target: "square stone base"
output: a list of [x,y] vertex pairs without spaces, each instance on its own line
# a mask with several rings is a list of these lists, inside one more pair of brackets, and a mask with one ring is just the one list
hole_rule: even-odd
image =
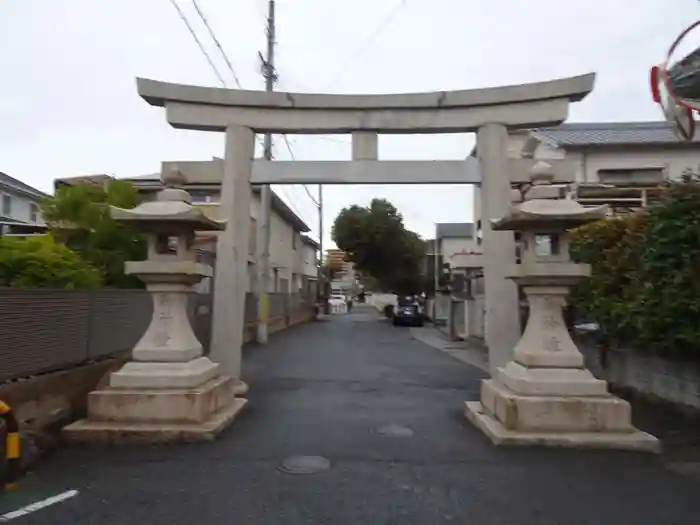
[[63,429],[64,437],[69,441],[114,444],[147,444],[169,442],[211,440],[229,424],[246,405],[247,400],[235,397],[235,382],[231,377],[219,376],[196,388],[188,389],[160,389],[152,390],[108,388],[90,393],[88,400],[88,417]]
[[502,423],[486,412],[480,401],[465,402],[465,415],[473,424],[488,436],[495,445],[528,446],[539,446],[571,448],[610,449],[627,450],[657,453],[661,453],[661,445],[657,438],[647,433],[637,430],[629,432],[527,432],[506,429]]
[[523,432],[631,432],[635,430],[631,422],[631,409],[628,402],[604,391],[605,395],[591,396],[581,396],[574,393],[553,395],[528,395],[514,391],[497,381],[491,380],[483,380],[481,390],[481,403],[485,411],[499,421],[508,430],[517,430]]

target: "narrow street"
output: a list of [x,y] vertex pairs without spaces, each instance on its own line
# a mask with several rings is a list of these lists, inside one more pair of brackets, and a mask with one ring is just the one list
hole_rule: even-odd
[[[0,501],[0,514],[65,491],[76,490],[78,494],[58,504],[11,521],[43,525],[122,524],[175,525],[272,524],[422,525],[453,524],[486,525],[683,525],[697,524],[700,511],[697,479],[669,471],[658,457],[630,453],[496,448],[463,417],[463,401],[477,399],[482,371],[413,339],[409,328],[396,328],[379,318],[372,308],[359,306],[350,314],[298,327],[273,337],[266,348],[249,348],[245,362],[244,379],[251,385],[249,411],[213,443],[148,448],[101,449],[63,448]],[[310,475],[294,475],[278,470],[285,458],[300,456],[320,456],[330,461],[329,468]]]

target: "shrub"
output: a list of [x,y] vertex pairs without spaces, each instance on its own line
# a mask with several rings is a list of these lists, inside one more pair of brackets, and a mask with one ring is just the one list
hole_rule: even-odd
[[83,260],[78,253],[55,241],[51,235],[25,238],[11,237],[0,237],[0,286],[28,288],[94,288],[102,285],[102,277],[99,271]]
[[601,221],[578,228],[571,232],[573,260],[592,264],[592,277],[572,292],[572,302],[596,320],[609,338],[642,349],[648,349],[663,353],[672,352],[694,358],[700,357],[700,182],[697,176],[687,174],[681,181],[669,183],[661,202],[643,211],[624,217]]

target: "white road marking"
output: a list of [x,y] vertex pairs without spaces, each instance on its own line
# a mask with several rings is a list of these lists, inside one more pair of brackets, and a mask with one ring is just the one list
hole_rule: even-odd
[[50,506],[64,501],[79,494],[77,490],[70,490],[57,495],[31,504],[14,511],[4,514],[0,516],[0,522],[6,522],[16,518],[24,516]]

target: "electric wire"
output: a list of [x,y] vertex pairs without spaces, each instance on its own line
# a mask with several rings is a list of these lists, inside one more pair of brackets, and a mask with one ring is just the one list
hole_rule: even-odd
[[216,46],[220,52],[226,64],[232,75],[237,86],[242,89],[242,85],[236,72],[232,64],[209,23],[207,18],[199,7],[197,0],[191,0],[195,9],[205,26]]
[[170,0],[170,2],[176,10],[178,14],[198,46],[201,52],[204,56],[219,80],[223,87],[227,87],[223,77],[214,63],[211,57],[196,34],[193,28],[184,14],[184,13],[178,4],[176,0]]
[[[293,160],[297,160],[293,150],[287,135],[283,135],[283,139],[292,159]],[[311,193],[307,185],[302,183],[302,186],[308,196],[317,208],[321,206]]]
[[344,74],[346,74],[351,64],[364,53],[367,48],[378,38],[407,4],[407,0],[399,0],[399,2],[390,10],[377,27],[357,48],[355,53],[351,56],[332,78],[326,89],[330,90]]

